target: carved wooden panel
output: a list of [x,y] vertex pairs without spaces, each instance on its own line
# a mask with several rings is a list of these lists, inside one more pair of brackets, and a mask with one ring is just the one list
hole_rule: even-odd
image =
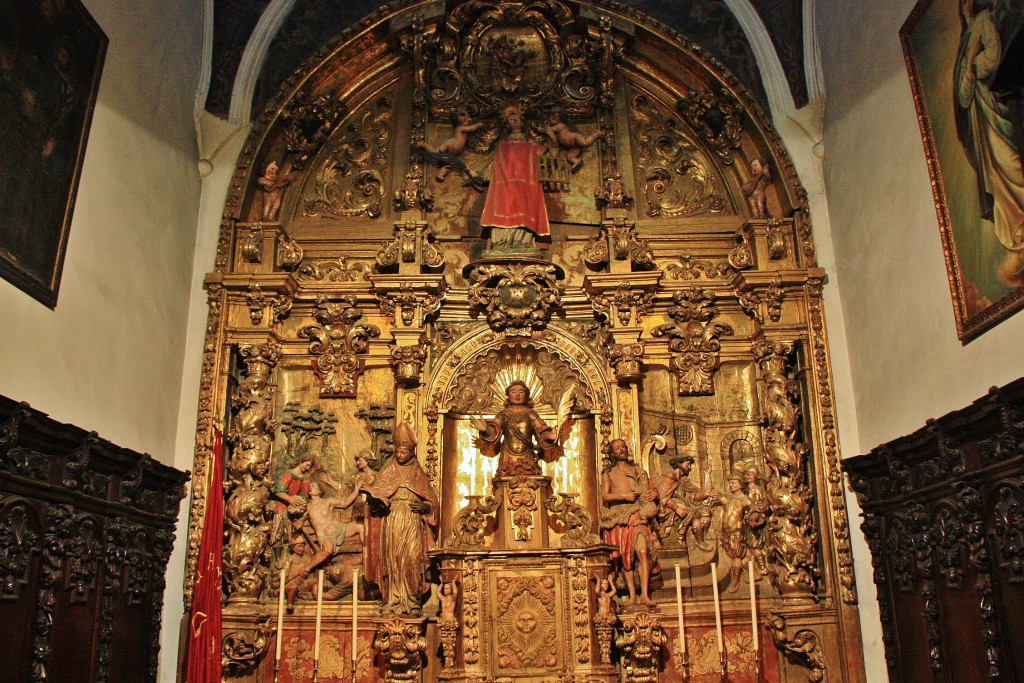
[[1024,551],[1024,379],[996,389],[966,408],[928,422],[924,428],[843,463],[864,510],[863,528],[872,551],[889,672],[893,681],[1019,680],[1024,674],[1024,653],[1019,646],[1024,636],[1024,565],[1020,562]]
[[155,681],[166,565],[173,545],[175,519],[188,475],[153,461],[149,456],[118,447],[76,427],[55,422],[39,411],[0,396],[0,637],[7,653],[0,671],[0,681]]

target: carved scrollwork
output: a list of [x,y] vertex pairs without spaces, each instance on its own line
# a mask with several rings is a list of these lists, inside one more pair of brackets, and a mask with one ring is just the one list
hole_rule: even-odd
[[723,88],[716,93],[691,91],[676,102],[676,109],[701,138],[719,157],[724,164],[731,164],[734,160],[733,151],[739,148],[742,134],[741,118],[743,113],[743,107],[727,89]]
[[666,264],[662,267],[670,279],[680,280],[715,279],[724,279],[732,276],[737,270],[726,260],[720,260],[716,261],[704,259],[696,259],[689,255],[681,255],[678,260]]
[[508,264],[486,264],[475,266],[469,274],[468,302],[473,310],[484,312],[491,328],[498,332],[507,331],[514,334],[527,334],[531,331],[545,328],[551,317],[552,309],[561,303],[561,290],[558,283],[558,271],[553,265],[512,263]]
[[622,221],[610,221],[603,224],[594,238],[590,239],[584,249],[583,258],[587,265],[594,267],[607,263],[612,259],[619,261],[629,261],[632,267],[642,270],[654,268],[654,256],[649,241],[636,236],[635,224]]
[[464,630],[463,637],[463,657],[466,664],[477,664],[480,659],[480,597],[481,583],[479,560],[471,558],[465,561],[462,579],[462,593],[463,605],[462,609]]
[[427,644],[423,631],[423,625],[415,621],[406,621],[396,615],[392,615],[380,623],[374,637],[372,646],[381,656],[385,674],[384,680],[389,683],[400,681],[418,681],[423,667]]
[[470,495],[468,504],[457,513],[452,524],[452,534],[445,544],[445,548],[460,549],[481,549],[487,536],[493,532],[495,525],[493,514],[500,504],[500,500],[489,496],[484,498],[477,495]]
[[641,683],[657,680],[662,648],[669,641],[662,627],[660,616],[655,612],[644,610],[637,613],[634,619],[623,619],[621,633],[615,638],[615,644],[622,652],[622,665],[627,683]]
[[403,285],[399,291],[385,294],[378,294],[381,312],[390,319],[392,323],[397,323],[396,316],[405,327],[423,325],[428,318],[440,309],[442,299],[440,295],[414,290],[409,285]]
[[825,679],[826,671],[825,659],[821,651],[819,637],[811,629],[800,629],[794,632],[791,636],[786,634],[786,621],[781,615],[768,611],[766,615],[766,625],[777,648],[798,661],[809,669],[807,680],[813,683],[817,683]]
[[554,515],[563,527],[560,531],[563,535],[561,541],[561,548],[578,548],[587,547],[600,543],[600,538],[593,531],[593,519],[585,507],[575,502],[575,494],[560,493],[556,496],[547,497],[544,502],[546,510]]
[[406,174],[404,184],[393,193],[393,206],[396,212],[417,211],[429,212],[434,210],[435,198],[434,193],[423,186],[423,169],[415,163]]
[[339,302],[332,302],[322,295],[317,297],[314,317],[321,325],[306,325],[298,330],[298,337],[310,340],[309,352],[317,356],[313,361],[314,370],[322,382],[320,393],[321,397],[355,397],[357,379],[362,369],[362,362],[358,357],[369,349],[369,339],[379,337],[380,331],[376,325],[357,323],[364,316],[357,306],[356,296],[343,297]]
[[512,526],[515,530],[515,540],[520,541],[529,541],[532,537],[534,514],[539,506],[539,491],[538,482],[532,478],[520,476],[514,478],[508,485],[507,490],[508,506],[507,508]]
[[675,322],[656,327],[652,332],[655,337],[669,337],[669,350],[673,353],[672,366],[677,375],[679,395],[706,395],[714,393],[713,378],[719,363],[718,352],[722,346],[718,338],[723,335],[729,336],[733,334],[732,327],[724,323],[712,322],[720,310],[713,304],[715,297],[713,292],[696,287],[692,287],[675,294],[668,314]]
[[614,369],[616,381],[620,383],[638,382],[642,375],[641,370],[645,347],[643,340],[632,343],[626,344],[611,342],[606,346],[606,356],[610,365]]
[[17,600],[23,587],[29,584],[33,556],[38,552],[40,526],[37,514],[26,500],[15,498],[0,499],[0,599],[9,600]]
[[257,622],[254,629],[250,632],[246,631],[231,631],[225,634],[222,639],[222,650],[221,667],[227,672],[236,674],[249,672],[253,671],[268,650],[275,628],[269,616],[263,616]]
[[343,256],[335,261],[327,261],[304,263],[298,270],[298,278],[300,282],[311,280],[315,281],[342,282],[356,282],[367,279],[371,271],[371,267],[367,264],[347,256]]
[[754,257],[751,245],[751,228],[748,224],[737,230],[736,237],[738,244],[730,252],[727,259],[730,265],[737,270],[741,270],[749,268],[754,265]]
[[284,232],[279,232],[277,236],[277,266],[286,271],[293,271],[298,267],[302,260],[304,252],[301,246]]
[[622,326],[638,325],[653,309],[655,292],[645,289],[636,289],[628,282],[621,282],[611,295],[602,293],[591,297],[591,302],[595,311],[605,318],[615,320]]
[[291,156],[290,160],[293,168],[300,171],[304,169],[306,164],[319,150],[344,115],[346,109],[343,103],[324,95],[312,97],[306,93],[290,100],[282,112],[281,117],[285,125],[286,150]]
[[388,268],[404,263],[413,264],[419,262],[430,268],[441,268],[445,263],[444,253],[434,241],[434,234],[432,229],[428,224],[411,222],[395,224],[395,236],[392,240],[383,242],[376,255],[377,265],[382,268]]
[[239,252],[245,262],[252,263],[262,263],[262,250],[264,231],[262,227],[257,225],[248,230],[239,242]]
[[656,105],[647,94],[636,92],[630,99],[630,113],[637,149],[637,159],[644,184],[644,192],[647,203],[646,214],[653,217],[681,217],[725,212],[726,199],[717,191],[717,183],[711,171],[712,166],[703,156],[695,143],[686,135],[676,116]]
[[782,306],[785,296],[785,291],[782,287],[781,279],[776,279],[771,282],[768,288],[764,290],[764,299],[767,305],[769,317],[772,322],[777,322],[781,319]]
[[332,147],[316,169],[314,195],[305,200],[304,215],[335,218],[365,215],[371,219],[382,216],[382,201],[384,182],[383,172],[388,166],[388,147],[392,133],[393,101],[386,94],[358,112],[348,123],[340,137],[331,143]]
[[993,516],[992,527],[998,565],[1008,572],[1012,582],[1024,582],[1024,494],[1019,482],[1001,484],[994,492],[992,512]]
[[736,291],[737,300],[741,308],[747,315],[760,324],[764,322],[764,319],[760,309],[762,301],[761,296],[755,291]]
[[272,313],[271,319],[274,324],[287,318],[290,313],[293,303],[293,296],[287,292],[277,292],[268,295],[257,282],[252,281],[246,295],[246,302],[250,312],[250,318],[253,325],[257,326],[262,324],[267,307],[269,307]]
[[768,219],[766,227],[766,238],[770,260],[778,260],[783,259],[786,255],[786,247],[782,220],[777,219]]

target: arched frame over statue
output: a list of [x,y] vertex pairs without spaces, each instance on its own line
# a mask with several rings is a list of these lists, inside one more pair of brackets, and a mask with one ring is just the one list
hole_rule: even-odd
[[[730,680],[864,680],[822,297],[825,273],[816,263],[805,191],[764,112],[715,59],[658,23],[624,7],[586,2],[457,2],[396,5],[316,55],[289,79],[249,132],[225,205],[215,269],[206,279],[210,308],[205,344],[195,470],[200,478],[210,463],[213,426],[226,433],[224,590],[225,678],[298,680],[318,676],[364,680],[482,680],[498,675],[539,682],[556,672],[564,680],[702,680],[726,669]],[[193,576],[206,501],[198,489],[192,498],[187,575]],[[319,658],[313,657],[318,572],[325,570]],[[281,635],[262,618],[279,604],[279,572],[286,574]],[[677,620],[676,586],[686,615],[682,639]],[[351,605],[352,576],[358,576],[358,616]]]

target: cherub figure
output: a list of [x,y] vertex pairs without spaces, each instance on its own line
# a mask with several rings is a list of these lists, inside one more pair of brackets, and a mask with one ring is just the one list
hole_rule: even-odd
[[742,189],[746,197],[753,218],[763,218],[767,217],[765,205],[765,193],[772,180],[770,169],[767,159],[761,158],[755,158],[750,162],[751,178],[743,184]]
[[424,142],[416,142],[416,147],[424,152],[428,160],[439,169],[435,179],[442,183],[453,169],[458,170],[472,179],[472,173],[459,158],[466,148],[470,135],[478,130],[483,126],[482,122],[473,123],[467,108],[461,107],[455,110],[454,119],[454,130],[452,136],[435,147],[431,146]]
[[600,131],[588,135],[584,135],[571,129],[564,120],[564,110],[556,108],[549,111],[544,129],[545,133],[564,150],[566,158],[569,163],[571,172],[576,172],[583,163],[582,156],[584,149],[590,146],[602,136]]
[[280,210],[282,189],[292,182],[294,174],[290,173],[290,164],[286,165],[284,172],[280,172],[280,167],[276,161],[270,161],[265,167],[263,175],[256,180],[262,192],[261,220],[266,221],[275,221]]

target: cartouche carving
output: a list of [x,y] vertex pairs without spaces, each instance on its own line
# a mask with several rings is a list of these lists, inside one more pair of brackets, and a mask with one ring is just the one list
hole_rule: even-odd
[[726,164],[731,164],[734,159],[734,150],[739,148],[743,131],[741,121],[743,113],[741,105],[727,89],[722,88],[716,93],[708,91],[700,92],[692,90],[676,102],[676,109],[701,138],[719,157]]
[[485,313],[489,325],[497,332],[507,331],[514,334],[527,334],[532,330],[543,329],[550,320],[552,309],[561,303],[561,290],[558,283],[558,272],[553,265],[511,263],[507,264],[484,264],[475,266],[469,274],[468,302],[472,308]]
[[780,649],[790,654],[810,670],[808,674],[807,680],[813,683],[825,680],[826,668],[824,657],[820,649],[819,639],[816,633],[809,629],[799,629],[790,636],[786,634],[786,622],[784,618],[770,611],[766,613],[766,624],[776,646]]
[[347,125],[338,127],[345,132],[338,138],[330,141],[331,147],[315,171],[315,185],[312,189],[314,195],[305,199],[303,210],[305,216],[323,216],[329,218],[351,217],[365,215],[369,218],[381,217],[383,209],[381,204],[385,179],[383,175],[389,164],[389,147],[393,117],[393,103],[390,96],[384,95],[351,117]]
[[726,208],[725,198],[717,192],[717,184],[710,170],[711,164],[703,158],[697,145],[685,136],[674,115],[656,104],[645,94],[637,92],[630,99],[630,113],[636,146],[636,158],[644,185],[644,192],[647,203],[646,215],[653,217],[682,217],[724,212]]
[[317,296],[314,317],[321,325],[306,325],[298,330],[298,337],[310,340],[309,351],[317,356],[313,361],[313,367],[322,383],[319,394],[323,397],[350,397],[355,395],[357,378],[362,368],[362,361],[357,357],[368,350],[370,338],[377,338],[380,334],[379,328],[371,324],[357,324],[364,314],[358,309],[356,296],[343,297],[339,302],[332,302],[323,296]]
[[404,681],[418,681],[423,667],[427,644],[422,625],[415,621],[406,621],[393,614],[380,624],[373,640],[373,650],[380,653],[385,674],[384,680],[389,683]]
[[539,483],[534,477],[516,476],[507,484],[508,510],[512,526],[515,530],[515,538],[519,541],[530,541],[533,527],[534,514],[539,506]]
[[227,441],[231,446],[231,454],[227,461],[226,473],[228,497],[224,509],[227,538],[223,568],[229,598],[254,598],[260,595],[267,577],[266,557],[270,532],[266,507],[270,494],[265,482],[269,474],[274,430],[274,387],[269,383],[271,373],[281,356],[280,346],[274,343],[240,346],[239,353],[246,364],[246,374],[232,400],[233,406],[237,411]]
[[719,364],[718,352],[721,347],[719,336],[734,334],[732,327],[725,323],[713,322],[720,310],[714,304],[715,296],[713,292],[695,286],[676,293],[673,298],[673,307],[668,310],[668,314],[675,322],[658,326],[651,333],[656,337],[669,337],[669,350],[673,353],[672,366],[678,377],[678,390],[680,395],[705,395],[714,393],[714,376]]
[[615,640],[615,644],[622,652],[622,665],[625,672],[625,682],[630,683],[657,683],[659,679],[659,671],[661,648],[669,641],[663,630],[660,617],[657,613],[642,609],[634,618],[623,620],[621,633]]

